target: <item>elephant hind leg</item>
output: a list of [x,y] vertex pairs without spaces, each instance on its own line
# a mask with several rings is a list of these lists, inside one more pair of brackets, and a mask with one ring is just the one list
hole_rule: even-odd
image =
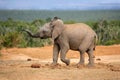
[[81,62],[83,63],[84,61],[84,53],[87,52],[89,57],[89,65],[94,65],[94,58],[92,57],[94,57],[93,53],[94,49],[93,40],[91,38],[90,40],[88,36],[81,44],[79,48],[81,57],[79,58],[81,58],[80,61]]
[[79,65],[84,65],[85,61],[84,57],[85,59],[85,51],[79,51],[80,53],[80,60],[78,64]]
[[89,47],[91,43],[90,42],[90,41],[89,37],[86,37],[82,42],[79,47],[80,56],[80,60],[78,64],[82,65],[81,64],[83,65],[85,61],[84,62],[85,54],[85,53]]
[[90,48],[86,51],[88,55],[89,59],[89,63],[88,64],[89,66],[93,66],[94,65],[94,61],[95,55],[94,57],[93,51],[95,50],[94,39],[89,47]]
[[94,52],[93,48],[91,49],[89,49],[86,51],[88,55],[89,59],[88,67],[89,66],[94,66],[94,59],[93,50]]

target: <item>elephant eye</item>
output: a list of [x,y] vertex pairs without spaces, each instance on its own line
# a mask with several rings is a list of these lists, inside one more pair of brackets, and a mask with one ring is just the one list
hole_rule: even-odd
[[44,34],[46,31],[43,31]]
[[53,29],[54,27],[54,26],[51,21],[50,25]]

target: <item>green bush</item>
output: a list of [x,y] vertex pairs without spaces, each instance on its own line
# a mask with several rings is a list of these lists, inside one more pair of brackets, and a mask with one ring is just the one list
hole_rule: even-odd
[[120,44],[120,40],[119,42],[120,38],[120,21],[109,21],[109,22],[105,20],[102,20],[100,21],[92,24],[95,24],[93,25],[93,29],[94,29],[98,36],[98,44],[108,45],[108,44],[112,45],[110,44]]
[[50,44],[50,40],[48,39],[44,40],[40,39],[36,39],[29,37],[30,36],[26,33],[21,31],[24,29],[29,29],[33,32],[36,32],[39,28],[41,26],[45,23],[45,21],[40,19],[41,20],[36,20],[30,23],[26,22],[19,21],[15,21],[10,18],[8,20],[4,21],[0,21],[0,48],[5,47],[39,47],[44,46]]
[[[40,47],[51,44],[51,43],[50,39],[36,39],[29,37],[30,36],[26,33],[21,31],[24,29],[28,29],[32,31],[34,34],[42,25],[50,20],[50,18],[48,18],[45,20],[38,19],[31,22],[15,21],[13,19],[9,18],[8,20],[4,21],[0,21],[0,49],[4,47]],[[94,29],[98,36],[98,44],[106,45],[119,44],[120,44],[120,22],[119,20],[115,21],[110,21],[103,20],[96,22],[92,21],[94,22],[89,21],[91,22],[85,22],[89,25]],[[70,24],[75,23],[75,21],[65,21],[65,23]]]

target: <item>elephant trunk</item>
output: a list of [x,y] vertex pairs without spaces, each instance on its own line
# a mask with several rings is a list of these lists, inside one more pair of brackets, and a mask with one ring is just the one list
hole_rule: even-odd
[[26,29],[24,30],[22,30],[28,33],[29,35],[30,36],[34,38],[40,38],[40,37],[39,33],[34,34],[30,31]]

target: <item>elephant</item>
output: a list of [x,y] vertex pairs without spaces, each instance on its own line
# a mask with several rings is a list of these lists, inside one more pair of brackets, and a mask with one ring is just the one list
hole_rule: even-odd
[[66,58],[66,53],[67,53],[69,49],[76,51],[79,51],[80,55],[80,62],[79,60],[78,65],[84,65],[85,61],[85,51],[88,54],[89,60],[88,66],[94,66],[94,56],[93,52],[95,49],[97,40],[97,36],[93,29],[87,25],[83,23],[81,23],[71,24],[67,25],[63,23],[62,19],[58,18],[59,17],[55,17],[49,22],[44,24],[44,25],[38,32],[34,34],[32,33],[27,29],[23,30],[26,32],[32,37],[35,38],[42,38],[40,39],[52,38],[53,42],[54,42],[53,45],[54,45],[53,48],[53,60],[52,65],[56,65],[58,62],[58,57],[60,53],[60,58],[62,62],[63,62],[67,65],[71,64],[70,63],[70,60]]

